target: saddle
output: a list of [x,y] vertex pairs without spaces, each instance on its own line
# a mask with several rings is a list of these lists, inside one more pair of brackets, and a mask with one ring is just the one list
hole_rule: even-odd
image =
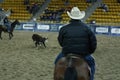
[[70,53],[66,55],[67,58],[71,58],[69,57],[74,58],[80,58],[85,59],[80,55],[72,53]]
[[[84,58],[83,56],[77,54],[71,53],[67,54],[66,57],[67,59],[74,58],[72,59],[76,58],[80,58],[86,61],[87,62]],[[90,72],[90,76],[91,74],[91,69],[89,65],[88,64],[88,68]],[[70,62],[69,65],[71,64]]]

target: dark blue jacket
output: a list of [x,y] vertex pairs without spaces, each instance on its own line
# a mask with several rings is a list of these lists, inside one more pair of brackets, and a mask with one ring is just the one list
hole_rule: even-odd
[[82,22],[78,20],[71,20],[71,22],[69,24],[64,26],[60,29],[58,37],[58,41],[62,48],[62,53],[66,55],[67,54],[71,53],[78,54],[84,56],[91,54],[95,51],[97,44],[96,36],[95,35],[87,25]]

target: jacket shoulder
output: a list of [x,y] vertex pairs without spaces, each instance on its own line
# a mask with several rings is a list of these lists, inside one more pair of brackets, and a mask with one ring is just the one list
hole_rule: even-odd
[[62,29],[63,29],[69,25],[70,24],[65,24],[61,26],[59,26],[59,30]]

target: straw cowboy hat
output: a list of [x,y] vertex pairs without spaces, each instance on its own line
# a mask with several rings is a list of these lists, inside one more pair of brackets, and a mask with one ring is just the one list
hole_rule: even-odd
[[68,16],[73,19],[80,20],[85,17],[85,11],[80,11],[78,7],[73,7],[71,11],[72,12],[69,12],[67,11]]

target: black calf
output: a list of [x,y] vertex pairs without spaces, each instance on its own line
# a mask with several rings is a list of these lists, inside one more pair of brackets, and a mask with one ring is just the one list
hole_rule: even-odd
[[33,41],[35,41],[35,45],[36,47],[41,44],[43,44],[46,49],[45,41],[49,38],[47,38],[43,37],[37,34],[33,34],[32,37]]

